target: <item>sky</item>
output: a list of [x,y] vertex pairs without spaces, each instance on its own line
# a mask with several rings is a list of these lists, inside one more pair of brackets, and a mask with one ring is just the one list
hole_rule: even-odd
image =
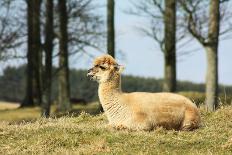
[[[124,74],[131,75],[146,77],[162,78],[163,76],[164,65],[163,56],[162,52],[156,46],[153,40],[141,34],[136,27],[137,26],[146,23],[144,19],[124,13],[131,7],[130,1],[120,0],[116,0],[115,4],[116,8],[115,12],[116,18],[115,17],[116,39],[116,57],[121,64],[125,66]],[[206,65],[206,55],[204,50],[197,41],[194,40],[191,44],[184,47],[187,49],[199,49],[186,55],[182,55],[178,54],[177,61],[177,79],[179,80],[190,81],[198,83],[205,83]],[[232,39],[228,40],[224,40],[220,41],[219,48],[219,84],[232,85]],[[92,58],[88,59],[79,58],[86,61],[71,60],[72,68],[87,68],[91,66]],[[107,10],[103,9],[102,11],[102,15],[105,16]],[[96,55],[101,55],[98,51]],[[125,56],[122,59],[122,55]]]

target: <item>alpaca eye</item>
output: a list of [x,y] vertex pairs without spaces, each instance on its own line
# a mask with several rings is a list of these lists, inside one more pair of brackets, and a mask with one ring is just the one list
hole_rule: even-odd
[[102,66],[100,66],[100,69],[105,70],[106,68]]

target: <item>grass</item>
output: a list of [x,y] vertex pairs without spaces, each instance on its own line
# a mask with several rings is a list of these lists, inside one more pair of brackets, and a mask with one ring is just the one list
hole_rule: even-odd
[[[39,118],[40,118],[41,112],[40,114],[41,110],[39,107],[21,108],[17,108],[20,106],[17,104],[12,104],[14,103],[7,104],[7,102],[0,102],[0,121],[19,122],[24,121],[28,121],[35,120]],[[94,102],[87,105],[88,106],[77,104],[73,105],[73,109],[70,113],[70,115],[77,115],[84,111],[88,113],[95,114],[97,114],[99,110],[98,109],[98,102]],[[55,106],[52,106],[51,108],[53,118],[54,117],[53,113],[55,110]]]
[[[190,99],[199,106],[204,104],[206,98],[205,93],[199,92],[190,91],[186,91],[184,92],[177,92],[180,94],[189,98]],[[220,93],[218,97],[219,101],[220,106],[221,105],[227,103],[227,105],[232,105],[232,95],[230,94],[221,93],[221,95]]]
[[[83,112],[76,116],[66,116],[58,118],[43,119],[36,116],[34,121],[23,121],[19,119],[15,120],[15,115],[19,115],[23,116],[28,117],[27,113],[34,114],[39,113],[39,109],[35,108],[8,110],[8,116],[4,111],[0,111],[0,154],[173,154],[228,154],[232,154],[232,106],[228,106],[222,107],[215,113],[209,113],[203,110],[202,111],[202,118],[203,122],[201,128],[192,132],[183,132],[167,130],[160,128],[150,132],[140,131],[116,130],[107,127],[107,120],[103,113],[95,116]],[[87,110],[90,111],[97,107],[95,103],[87,107]],[[84,108],[84,106],[77,106],[79,109]]]

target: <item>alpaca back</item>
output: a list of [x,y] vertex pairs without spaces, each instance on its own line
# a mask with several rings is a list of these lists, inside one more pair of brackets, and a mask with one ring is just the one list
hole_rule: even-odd
[[168,129],[181,129],[184,124],[186,123],[190,123],[194,122],[195,129],[199,124],[200,122],[200,114],[195,104],[193,103],[188,99],[180,95],[169,93],[152,93],[136,92],[134,93],[126,93],[122,95],[122,99],[121,101],[125,103],[125,104],[131,108],[128,108],[132,111],[132,115],[134,123],[132,124],[141,124],[147,126],[149,126],[149,128],[153,128],[157,126],[162,126]]

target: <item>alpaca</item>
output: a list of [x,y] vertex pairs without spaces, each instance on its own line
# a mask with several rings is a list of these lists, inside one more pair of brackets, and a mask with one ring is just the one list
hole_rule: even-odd
[[126,93],[122,92],[121,87],[121,72],[123,71],[124,67],[120,65],[116,62],[114,58],[109,55],[104,55],[95,59],[93,63],[93,68],[89,69],[87,75],[89,77],[93,80],[97,81],[99,84],[98,92],[99,98],[106,115],[109,122],[109,126],[119,129],[124,128],[134,130],[151,130],[157,127],[162,127],[167,129],[182,130],[192,130],[198,128],[200,124],[200,114],[195,104],[185,97],[177,94],[169,93],[154,93],[140,92]]

